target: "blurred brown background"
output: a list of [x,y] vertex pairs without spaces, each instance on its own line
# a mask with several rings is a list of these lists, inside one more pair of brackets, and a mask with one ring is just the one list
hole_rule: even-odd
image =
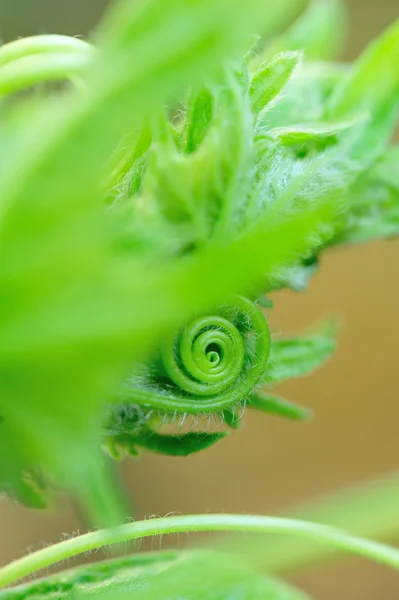
[[[308,292],[301,295],[287,293],[275,297],[276,306],[269,316],[274,333],[295,331],[312,323],[323,315],[339,314],[344,322],[338,354],[320,371],[308,378],[284,385],[280,391],[288,397],[315,408],[316,420],[307,424],[292,424],[259,414],[247,414],[244,429],[204,453],[184,459],[171,459],[147,454],[139,461],[126,461],[123,467],[123,476],[134,499],[136,516],[163,515],[173,511],[186,513],[208,511],[267,513],[326,492],[399,468],[399,378],[398,371],[399,241],[374,244],[350,250],[332,253],[325,257],[320,274],[314,279]],[[5,41],[21,35],[49,32],[84,34],[95,24],[107,4],[107,0],[0,0],[0,35]],[[320,600],[397,600],[399,596],[399,576],[389,571],[361,560],[345,559],[337,564],[316,568],[294,580]],[[63,533],[83,528],[69,507],[44,514],[25,510],[2,498],[0,502],[0,562],[3,563],[45,543],[57,541]],[[352,18],[352,35],[346,55],[352,59],[370,38],[399,16],[399,0],[348,0]]]

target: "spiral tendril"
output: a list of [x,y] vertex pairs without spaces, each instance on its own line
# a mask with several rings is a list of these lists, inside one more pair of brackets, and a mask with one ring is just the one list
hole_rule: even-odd
[[116,399],[120,402],[133,402],[149,408],[154,408],[170,413],[174,411],[196,414],[216,412],[225,409],[242,401],[249,395],[259,382],[264,373],[270,354],[270,331],[264,315],[250,300],[242,297],[235,297],[231,303],[220,306],[212,315],[199,316],[188,323],[162,346],[160,353],[160,364],[152,372],[152,376],[143,383],[134,378],[128,381],[118,393]]

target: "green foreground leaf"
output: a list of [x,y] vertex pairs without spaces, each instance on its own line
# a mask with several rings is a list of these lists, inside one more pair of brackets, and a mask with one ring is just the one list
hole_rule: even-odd
[[[244,4],[221,0],[171,1],[152,0],[145,4],[118,2],[97,36],[100,51],[85,78],[87,90],[84,95],[69,93],[43,99],[40,104],[23,103],[13,108],[4,138],[13,142],[1,149],[0,186],[0,251],[2,258],[0,278],[1,310],[0,369],[1,373],[0,406],[0,486],[28,504],[39,506],[43,492],[37,482],[31,487],[38,464],[45,477],[76,494],[91,511],[93,522],[115,523],[121,511],[102,468],[99,447],[102,413],[108,394],[127,367],[159,335],[159,324],[153,320],[164,281],[158,269],[150,279],[141,275],[149,270],[146,260],[138,270],[134,260],[112,244],[112,226],[102,207],[99,186],[102,168],[123,135],[151,111],[217,67],[225,57],[245,42],[263,4],[257,0]],[[186,301],[186,283],[180,274],[165,291],[165,308],[162,312],[162,331],[179,319],[179,305]],[[288,0],[271,12],[277,17],[293,3]],[[138,286],[143,292],[134,303]],[[196,305],[193,300],[185,311]]]
[[95,598],[97,600],[121,600],[133,598],[139,600],[159,600],[165,598],[182,598],[189,600],[309,600],[308,596],[280,582],[256,573],[235,559],[212,551],[203,550],[191,552],[159,553],[144,554],[83,567],[7,591],[0,591],[0,600],[72,600]]

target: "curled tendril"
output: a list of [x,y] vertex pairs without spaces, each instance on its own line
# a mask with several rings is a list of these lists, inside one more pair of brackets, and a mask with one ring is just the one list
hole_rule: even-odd
[[127,382],[117,395],[119,401],[136,403],[143,406],[171,413],[176,412],[198,414],[217,412],[230,407],[244,400],[256,386],[264,373],[270,354],[270,331],[264,315],[250,300],[242,297],[235,297],[231,303],[220,306],[214,314],[201,316],[188,323],[174,336],[165,343],[160,352],[160,360],[151,377],[146,379],[144,383],[134,378]]
[[[114,401],[109,406],[104,425],[104,446],[112,457],[119,459],[126,455],[137,455],[140,447],[160,453],[182,456],[205,449],[225,436],[227,431],[204,431],[202,415],[208,415],[210,424],[213,417],[233,430],[239,427],[244,406],[295,420],[303,420],[309,417],[309,411],[262,389],[265,385],[267,372],[275,367],[276,353],[274,345],[273,357],[269,364],[271,338],[268,324],[261,310],[251,301],[242,297],[234,297],[231,301],[218,307],[213,313],[197,316],[164,342],[155,359],[138,373],[131,377],[115,395]],[[182,431],[187,415],[191,415],[194,425],[201,427],[201,431]],[[171,423],[178,428],[173,435],[162,433],[163,425]]]

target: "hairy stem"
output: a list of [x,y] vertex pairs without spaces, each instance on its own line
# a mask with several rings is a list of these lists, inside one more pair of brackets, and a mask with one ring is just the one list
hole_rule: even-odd
[[334,548],[363,556],[399,570],[399,550],[377,542],[365,540],[343,532],[333,527],[320,525],[303,521],[274,517],[226,514],[210,514],[208,515],[193,515],[159,518],[131,523],[111,529],[96,531],[55,544],[12,562],[0,570],[0,587],[10,584],[38,570],[81,553],[104,546],[144,537],[183,532],[216,531],[241,531],[259,533],[274,533],[294,535],[317,542],[324,543]]

